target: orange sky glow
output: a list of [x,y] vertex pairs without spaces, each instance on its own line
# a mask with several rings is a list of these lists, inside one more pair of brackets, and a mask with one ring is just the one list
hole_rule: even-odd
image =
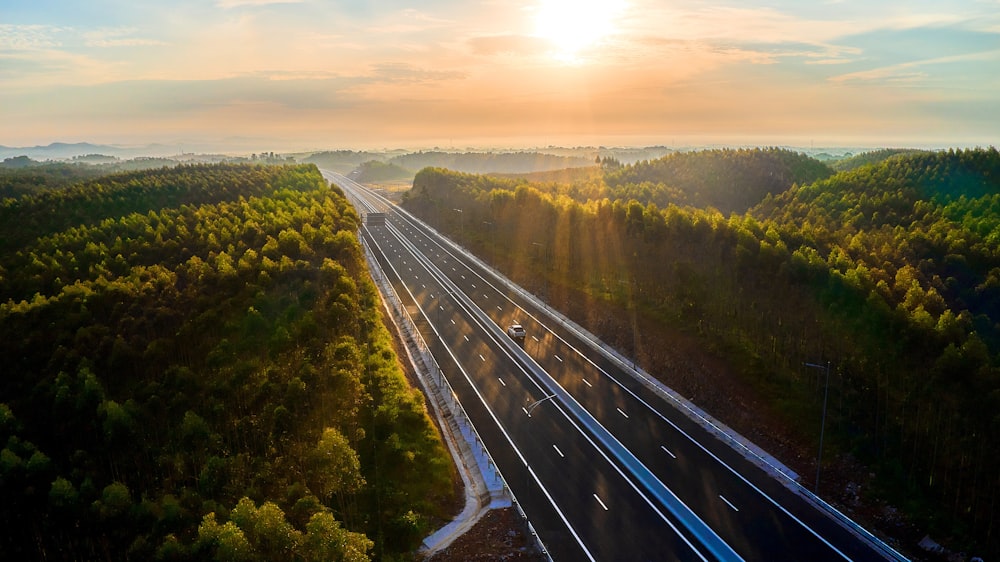
[[334,3],[317,0],[137,0],[127,4],[98,0],[83,6],[64,0],[6,3],[0,10],[0,119],[0,144],[10,146],[83,141],[111,143],[199,143],[232,150],[265,144],[277,150],[336,148],[669,144],[676,143],[763,144],[996,145],[1000,121],[1000,13],[997,3],[973,0],[934,2],[767,2],[677,2],[645,0],[526,0],[519,2],[433,0],[416,7],[396,1]]

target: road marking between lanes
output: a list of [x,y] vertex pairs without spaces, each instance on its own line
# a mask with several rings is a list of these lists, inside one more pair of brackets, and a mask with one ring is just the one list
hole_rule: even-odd
[[451,323],[454,325],[456,324],[454,319],[451,319]]
[[499,382],[505,387],[507,386],[503,379],[498,377]]
[[563,362],[563,360],[559,355],[555,354],[554,355],[554,356],[558,361]]
[[484,362],[485,362],[485,359],[482,354],[479,354],[479,358]]
[[606,505],[596,493],[592,495],[598,502],[605,511],[608,511],[608,507]]
[[623,416],[627,419],[630,417],[620,408],[616,408],[617,411]]
[[497,307],[496,308],[501,311],[503,310],[501,306],[497,305]]
[[477,287],[475,286],[477,285],[473,284],[470,286],[474,289]]
[[553,447],[555,450],[560,456],[560,457],[565,458],[565,456],[559,448],[554,444],[553,443]]
[[426,285],[425,284],[421,284],[422,288],[426,288]]
[[583,383],[587,385],[587,386],[592,388],[594,386],[590,383],[584,378],[582,378]]
[[439,305],[439,310],[442,310],[443,312],[443,306],[441,305]]
[[739,509],[723,496],[720,494],[718,497],[724,501],[727,505],[735,511],[739,512]]
[[469,342],[470,341],[467,335],[463,335],[463,336],[465,340],[465,341]]
[[675,454],[674,454],[664,446],[660,445],[662,446],[660,448],[667,453],[672,457],[675,459],[677,458]]
[[529,417],[530,417],[530,415],[525,407],[522,407],[522,411]]
[[537,337],[533,335],[532,338],[534,341],[538,342],[540,341]]
[[461,277],[463,280],[466,279],[465,275],[461,275]]

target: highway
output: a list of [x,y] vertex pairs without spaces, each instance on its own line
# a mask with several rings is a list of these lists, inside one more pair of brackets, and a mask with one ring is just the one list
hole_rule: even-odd
[[[637,379],[629,368],[501,280],[432,230],[377,195],[341,175],[324,171],[325,177],[345,190],[361,213],[386,212],[387,224],[362,228],[362,234],[401,296],[405,295],[420,314],[422,332],[511,489],[555,560],[876,560],[903,558],[859,529],[842,523],[775,479]],[[506,336],[503,329],[517,321],[529,334],[522,345]]]

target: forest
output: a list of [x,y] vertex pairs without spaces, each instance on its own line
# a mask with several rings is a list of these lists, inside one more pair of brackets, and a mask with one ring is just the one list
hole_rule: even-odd
[[401,368],[357,239],[358,217],[338,188],[330,188],[313,165],[282,166],[211,164],[122,173],[49,186],[43,175],[29,194],[0,200],[0,340],[5,365],[0,383],[0,511],[0,560],[405,560],[454,506],[453,466],[426,411],[422,395],[409,384]]
[[[818,371],[805,365],[829,365],[829,411],[825,460],[850,457],[875,476],[864,492],[870,500],[894,506],[923,531],[965,551],[1000,553],[1000,410],[1000,153],[992,149],[938,151],[883,151],[838,172],[811,158],[782,149],[724,150],[670,154],[656,160],[624,165],[611,158],[601,160],[597,171],[567,182],[533,182],[524,178],[471,175],[431,167],[418,173],[403,205],[550,301],[569,292],[640,315],[643,321],[681,329],[727,359],[798,439],[816,444],[817,413],[825,389]],[[638,355],[663,343],[643,341],[640,333],[625,352]],[[653,373],[669,382],[670,373]],[[726,421],[727,412],[711,412]]]

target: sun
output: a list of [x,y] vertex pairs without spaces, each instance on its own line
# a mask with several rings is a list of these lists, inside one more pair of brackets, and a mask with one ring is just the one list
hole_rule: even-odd
[[615,31],[615,19],[625,8],[623,0],[542,0],[538,6],[535,21],[536,35],[552,44],[556,58],[567,60],[576,60],[582,51],[599,44],[602,39]]

